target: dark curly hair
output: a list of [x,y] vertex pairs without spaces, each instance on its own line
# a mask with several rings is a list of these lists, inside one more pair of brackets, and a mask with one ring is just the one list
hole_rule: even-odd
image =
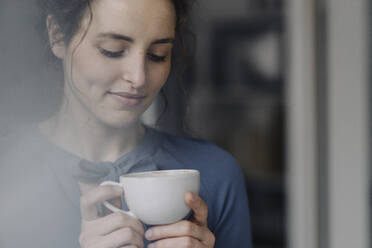
[[[92,18],[92,13],[91,6],[92,2],[98,0],[38,0],[39,7],[41,11],[39,26],[42,31],[43,40],[45,44],[49,44],[48,34],[46,24],[46,19],[48,15],[52,16],[54,24],[58,27],[57,31],[63,35],[59,41],[63,41],[65,44],[69,44],[71,40],[80,28],[81,21],[86,11],[90,10],[90,21]],[[190,34],[185,25],[188,19],[189,13],[194,1],[192,0],[170,0],[174,6],[176,14],[176,42],[175,46],[182,50],[177,53],[185,57],[188,54],[185,43],[185,34]],[[55,59],[47,45],[47,55],[49,59]]]
[[[89,24],[93,19],[92,5],[93,1],[99,0],[37,0],[41,13],[38,28],[42,33],[42,38],[45,50],[45,56],[47,61],[47,65],[51,66],[59,75],[63,76],[61,61],[54,56],[50,48],[49,42],[48,31],[46,24],[47,15],[50,15],[57,28],[57,32],[61,34],[60,39],[53,42],[63,42],[68,45],[76,33],[79,31],[82,19],[87,10],[90,14],[89,19]],[[183,75],[189,65],[192,61],[196,45],[196,40],[194,34],[188,29],[188,18],[193,4],[196,0],[170,0],[174,7],[176,16],[175,41],[172,56],[171,73],[169,77],[175,79],[185,98],[185,112],[183,126],[186,127],[186,119],[188,111],[188,95],[183,82]],[[163,101],[163,110],[158,119],[157,124],[161,126],[161,120],[167,111],[169,105],[167,96],[171,93],[167,83],[160,91]],[[80,40],[80,43],[84,38],[89,26]]]

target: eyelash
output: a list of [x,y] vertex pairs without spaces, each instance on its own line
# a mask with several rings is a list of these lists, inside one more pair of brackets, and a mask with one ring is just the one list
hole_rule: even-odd
[[160,63],[161,62],[165,62],[166,58],[166,56],[159,56],[154,54],[148,53],[147,55],[151,61]]
[[118,58],[122,56],[124,52],[125,51],[114,52],[106,50],[101,48],[101,49],[98,50],[105,56],[111,58]]
[[[104,49],[100,48],[99,51],[105,56],[111,58],[119,58],[123,56],[124,51],[114,52]],[[152,61],[157,63],[164,62],[166,60],[166,56],[159,56],[151,53],[147,53],[148,58]]]

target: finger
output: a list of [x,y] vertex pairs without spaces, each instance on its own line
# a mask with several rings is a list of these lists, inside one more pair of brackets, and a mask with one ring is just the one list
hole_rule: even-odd
[[120,229],[102,237],[102,243],[104,245],[97,246],[100,247],[109,247],[134,246],[139,248],[143,248],[144,246],[144,242],[143,235],[140,234],[133,229],[128,227],[127,227]]
[[143,236],[144,234],[144,229],[142,224],[136,219],[126,214],[121,212],[117,212],[95,220],[89,221],[83,221],[82,226],[82,232],[86,233],[86,235],[93,236],[99,235],[103,236],[122,228],[126,227],[130,227]]
[[198,240],[203,240],[206,238],[208,229],[204,227],[202,227],[196,224],[189,221],[184,220],[173,224],[159,226],[153,227],[151,228],[146,231],[145,236],[147,240],[156,240],[175,237],[179,237],[186,236],[191,237]]
[[144,246],[143,235],[140,234],[133,229],[128,227],[126,227],[115,231],[107,235],[103,236],[96,236],[92,237],[86,236],[80,236],[80,247],[94,247],[98,248],[107,247],[130,247],[143,248]]
[[194,193],[190,192],[188,192],[185,196],[185,201],[188,206],[193,210],[193,221],[199,225],[203,226],[207,226],[208,208],[207,204],[206,204],[200,196]]
[[156,242],[152,243],[147,246],[147,248],[175,248],[173,247],[181,248],[185,247],[186,248],[190,247],[197,248],[205,248],[206,246],[196,239],[195,239],[191,237],[178,237],[176,238],[172,238],[160,240]]
[[84,220],[92,220],[97,218],[98,214],[97,205],[102,202],[106,200],[112,199],[121,196],[123,193],[123,189],[119,187],[111,186],[99,186],[91,189],[81,196],[80,201],[81,213],[83,221]]

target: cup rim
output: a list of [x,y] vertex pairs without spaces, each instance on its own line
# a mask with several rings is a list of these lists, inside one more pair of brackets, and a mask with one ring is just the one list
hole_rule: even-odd
[[[174,169],[170,170],[158,170],[152,171],[138,172],[125,174],[120,176],[120,178],[142,178],[140,179],[147,178],[160,178],[169,177],[169,174],[172,174],[172,177],[185,177],[190,175],[191,174],[196,175],[194,174],[200,175],[200,173],[198,170],[192,169]],[[145,177],[147,176],[145,175],[152,175],[155,173],[159,173],[156,177],[152,176]],[[160,174],[165,174],[163,175]]]

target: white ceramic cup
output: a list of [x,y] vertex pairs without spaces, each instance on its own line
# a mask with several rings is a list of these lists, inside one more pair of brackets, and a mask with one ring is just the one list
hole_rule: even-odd
[[125,213],[140,220],[144,223],[150,225],[170,224],[178,221],[182,219],[189,213],[190,209],[186,204],[184,199],[187,192],[199,193],[200,185],[200,173],[196,170],[161,170],[157,171],[152,171],[128,174],[120,176],[120,183],[109,181],[105,181],[100,185],[110,185],[119,186],[124,189],[124,198],[130,211],[125,211],[114,206],[105,200],[104,204],[107,208],[114,212],[120,211]]

